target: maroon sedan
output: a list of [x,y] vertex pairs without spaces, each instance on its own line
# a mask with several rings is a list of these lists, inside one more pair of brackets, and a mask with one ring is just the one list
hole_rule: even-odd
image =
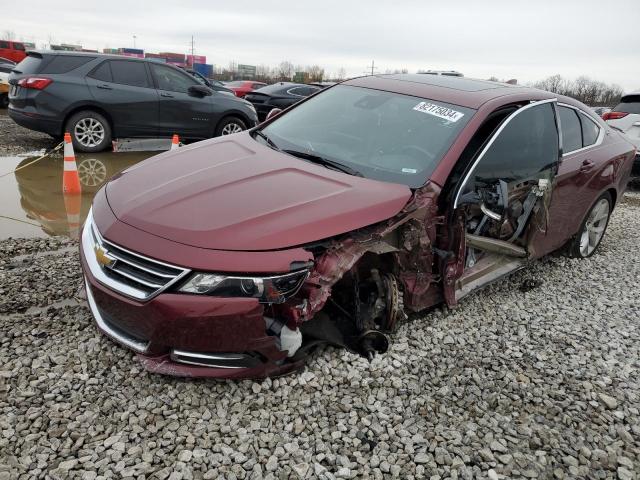
[[156,156],[117,175],[97,195],[82,234],[81,256],[89,305],[102,332],[138,353],[144,366],[151,371],[174,375],[238,378],[285,374],[301,367],[314,350],[327,344],[346,348],[369,358],[386,350],[389,336],[408,314],[439,304],[455,305],[465,295],[522,267],[528,261],[562,248],[572,257],[587,258],[595,252],[605,232],[610,215],[626,186],[635,153],[633,145],[578,101],[543,91],[464,78],[417,75],[384,75],[354,79],[322,91],[249,131],[198,143]]

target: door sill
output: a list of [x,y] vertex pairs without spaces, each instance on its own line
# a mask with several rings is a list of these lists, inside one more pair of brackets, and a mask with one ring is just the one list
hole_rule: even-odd
[[503,255],[492,253],[488,253],[472,267],[465,270],[462,276],[456,282],[455,296],[456,302],[463,298],[474,291],[500,279],[523,267],[526,263],[525,259],[515,258]]

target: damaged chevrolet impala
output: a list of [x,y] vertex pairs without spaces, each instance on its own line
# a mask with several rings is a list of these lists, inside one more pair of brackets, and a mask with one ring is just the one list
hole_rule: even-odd
[[81,253],[88,303],[100,331],[136,353],[148,371],[179,376],[241,378],[280,375],[300,369],[313,352],[328,344],[370,358],[385,352],[394,331],[413,313],[441,304],[455,306],[464,296],[557,249],[577,258],[589,258],[600,244],[615,205],[625,190],[635,153],[634,146],[578,101],[539,90],[465,78],[423,75],[379,75],[348,80],[312,96],[249,131],[201,142],[155,156],[115,176],[98,192],[82,232]]

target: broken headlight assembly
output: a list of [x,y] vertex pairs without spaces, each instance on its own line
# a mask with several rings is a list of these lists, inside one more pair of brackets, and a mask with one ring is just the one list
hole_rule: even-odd
[[207,273],[193,273],[178,290],[184,293],[207,295],[221,297],[257,298],[262,303],[283,303],[296,294],[309,275],[309,270],[305,269],[286,274],[271,276],[248,276],[244,277]]

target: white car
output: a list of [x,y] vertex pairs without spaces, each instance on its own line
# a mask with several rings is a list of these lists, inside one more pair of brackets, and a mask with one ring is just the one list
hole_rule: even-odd
[[612,127],[625,133],[635,146],[640,150],[640,92],[635,92],[623,96],[619,104],[611,111],[604,114],[603,119]]
[[620,102],[612,111],[605,113],[602,117],[610,126],[624,133],[627,137],[636,147],[636,157],[633,168],[633,174],[640,174],[640,91],[627,94],[622,97]]

